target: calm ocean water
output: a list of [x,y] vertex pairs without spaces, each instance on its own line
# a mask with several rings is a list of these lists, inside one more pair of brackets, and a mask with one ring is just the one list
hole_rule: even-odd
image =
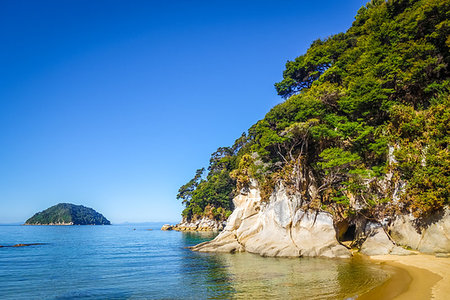
[[207,233],[160,232],[161,224],[146,225],[76,226],[0,226],[0,245],[11,245],[19,243],[47,243],[43,245],[13,248],[8,247],[0,248],[0,299],[228,299],[232,298],[253,299],[342,299],[360,294],[385,281],[389,275],[377,265],[370,264],[360,259],[324,259],[314,258],[290,259],[264,258],[250,254],[207,254],[190,252],[186,247],[211,239],[215,236]]

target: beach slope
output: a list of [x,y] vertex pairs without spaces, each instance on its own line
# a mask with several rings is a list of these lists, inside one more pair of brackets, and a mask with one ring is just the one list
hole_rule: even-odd
[[391,255],[378,255],[369,257],[374,261],[405,269],[411,277],[411,281],[406,291],[395,297],[395,299],[431,299],[436,299],[441,300],[448,299],[448,295],[450,295],[450,258],[446,257],[437,257],[433,255],[418,254],[416,255],[405,256]]

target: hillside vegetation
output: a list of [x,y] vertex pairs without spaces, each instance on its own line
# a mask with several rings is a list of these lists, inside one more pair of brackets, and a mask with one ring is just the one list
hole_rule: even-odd
[[101,214],[90,208],[80,205],[76,205],[68,203],[60,203],[34,215],[26,221],[25,225],[34,225],[57,224],[87,225],[110,225],[110,221],[109,221]]
[[449,92],[450,0],[375,0],[358,10],[355,20],[347,32],[314,41],[306,53],[286,63],[282,81],[275,84],[276,91],[285,101],[271,109],[264,119],[257,122],[230,147],[221,147],[212,154],[206,174],[204,169],[197,170],[194,178],[180,188],[177,196],[186,206],[182,214],[187,220],[204,216],[219,219],[226,219],[233,208],[232,198],[253,179],[257,180],[264,200],[268,200],[276,185],[281,182],[293,193],[300,193],[310,209],[329,211],[337,218],[344,219],[356,214],[379,219],[391,214],[412,212],[418,219],[449,205],[450,187],[450,104]]

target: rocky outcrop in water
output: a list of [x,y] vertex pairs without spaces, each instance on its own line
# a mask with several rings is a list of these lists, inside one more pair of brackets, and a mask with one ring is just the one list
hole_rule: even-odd
[[172,230],[181,231],[221,231],[226,225],[226,221],[215,220],[205,217],[197,219],[188,221],[185,217],[179,224],[174,225],[166,224],[162,226],[161,230],[168,231]]
[[168,231],[173,230],[173,226],[169,224],[164,224],[161,228],[162,231]]
[[350,257],[350,251],[337,241],[332,216],[325,212],[309,212],[301,209],[301,195],[289,195],[281,184],[270,198],[268,203],[262,203],[260,193],[255,181],[249,187],[241,192],[234,200],[235,209],[229,219],[224,231],[211,241],[192,247],[193,251],[208,252],[241,252],[245,251],[259,254],[263,256],[284,257],[314,256],[333,257]]

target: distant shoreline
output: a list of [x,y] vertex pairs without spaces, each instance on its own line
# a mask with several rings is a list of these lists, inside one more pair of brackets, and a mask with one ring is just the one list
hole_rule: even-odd
[[[70,223],[58,223],[42,224],[31,224],[25,223],[21,225],[28,226],[70,226],[75,225],[72,222]],[[91,225],[95,225],[93,224],[88,224]]]

